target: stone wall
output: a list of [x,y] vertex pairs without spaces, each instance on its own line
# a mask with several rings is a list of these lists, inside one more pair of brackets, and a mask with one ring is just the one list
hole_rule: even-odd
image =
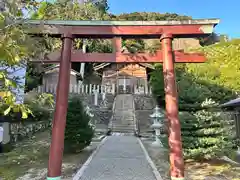
[[40,121],[38,122],[34,122],[16,123],[11,123],[10,128],[11,142],[16,143],[16,142],[25,138],[30,137],[35,133],[46,130],[46,129],[51,127],[51,121]]
[[106,98],[104,102],[101,95],[98,98],[98,104],[96,107],[94,104],[94,95],[90,94],[88,94],[80,95],[83,101],[83,103],[85,107],[89,106],[91,110],[91,111],[94,115],[92,122],[96,127],[96,131],[107,131],[108,127],[108,125],[112,116],[112,108],[115,96],[114,95],[109,93],[110,94],[106,94]]
[[27,120],[24,122],[0,122],[0,126],[2,126],[4,127],[4,131],[3,144],[13,143],[14,144],[18,141],[22,140],[25,138],[26,138],[30,137],[37,132],[45,130],[51,126],[51,121],[33,121],[35,122],[27,121]]
[[141,95],[134,95],[135,109],[135,116],[138,124],[139,132],[141,136],[147,136],[151,135],[153,131],[150,126],[152,125],[152,121],[150,117],[150,116],[153,112],[154,106],[155,108],[155,103],[152,97],[151,96]]

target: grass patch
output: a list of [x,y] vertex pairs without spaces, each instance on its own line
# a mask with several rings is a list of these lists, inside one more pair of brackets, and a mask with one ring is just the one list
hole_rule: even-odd
[[[37,133],[31,139],[27,139],[23,141],[16,145],[16,146],[11,152],[0,154],[0,177],[4,180],[15,180],[22,176],[21,180],[25,180],[33,178],[42,179],[46,176],[47,170],[49,149],[51,140],[50,135],[50,130],[45,130],[47,131]],[[63,173],[62,173],[64,177],[71,177],[73,173],[75,173],[77,169],[81,167],[81,165],[85,162],[97,145],[93,143],[92,147],[90,148],[74,154],[64,154],[63,161]]]
[[215,159],[216,160],[195,161],[191,160],[187,160],[185,163],[185,168],[188,174],[190,180],[203,180],[207,178],[211,179],[228,180],[234,180],[232,179],[238,180],[236,179],[240,180],[239,178],[240,176],[240,166],[233,165],[223,160],[219,160]]
[[[201,161],[189,160],[189,159],[185,161],[185,174],[187,180],[240,180],[240,166],[234,165],[227,162],[223,160],[205,160]],[[169,152],[167,148],[164,148],[158,149],[154,147],[151,146],[151,143],[155,140],[151,139],[142,139],[142,141],[151,158],[155,164],[163,179],[164,180],[170,180],[169,167]],[[163,145],[166,147],[167,143],[167,142],[166,138],[163,138],[162,141]]]

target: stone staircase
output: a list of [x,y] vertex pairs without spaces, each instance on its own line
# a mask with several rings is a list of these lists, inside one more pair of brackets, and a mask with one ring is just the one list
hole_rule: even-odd
[[128,94],[120,94],[116,96],[115,101],[115,106],[113,110],[113,114],[109,127],[110,128],[112,133],[118,133],[131,134],[135,134],[136,128],[135,118],[135,114],[134,99],[132,95]]

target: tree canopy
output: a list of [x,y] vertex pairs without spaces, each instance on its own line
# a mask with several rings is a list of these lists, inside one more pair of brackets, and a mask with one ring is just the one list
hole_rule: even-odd
[[[26,27],[23,25],[16,24],[16,20],[21,21],[25,20],[25,16],[24,12],[28,12],[35,8],[36,2],[31,0],[23,1],[18,0],[14,1],[7,1],[3,0],[5,1],[1,1],[0,22],[0,80],[1,84],[0,91],[2,92],[0,106],[0,112],[5,115],[12,111],[18,112],[21,111],[22,113],[22,117],[25,118],[30,111],[27,107],[22,104],[16,104],[16,95],[13,90],[19,88],[18,77],[13,76],[12,73],[21,67],[26,67],[27,61],[37,55],[41,50],[41,46],[38,41],[25,33]],[[36,46],[32,46],[33,43]]]

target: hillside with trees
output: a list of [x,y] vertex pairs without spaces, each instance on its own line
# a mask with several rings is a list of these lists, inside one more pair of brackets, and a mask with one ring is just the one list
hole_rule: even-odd
[[[239,94],[240,88],[239,74],[240,72],[239,68],[240,64],[239,62],[240,54],[240,40],[236,39],[231,41],[223,42],[225,41],[197,49],[195,51],[204,53],[207,58],[207,62],[200,64],[193,64],[189,63],[176,65],[176,75],[179,93],[179,101],[181,110],[189,110],[190,107],[194,110],[200,108],[200,104],[207,98],[210,98],[219,103],[222,103],[234,98]],[[153,91],[156,97],[164,104],[163,76],[161,72],[162,72],[162,65],[156,65],[157,70],[152,73],[152,77],[151,82],[153,86]]]

